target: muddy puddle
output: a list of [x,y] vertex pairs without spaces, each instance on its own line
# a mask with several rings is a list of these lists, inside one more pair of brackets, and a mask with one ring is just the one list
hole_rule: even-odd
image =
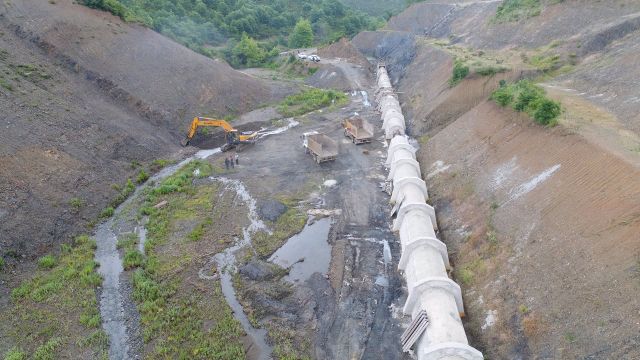
[[328,272],[331,259],[331,246],[328,242],[328,238],[331,225],[331,218],[324,218],[308,225],[298,234],[292,237],[279,249],[269,258],[269,261],[290,270],[285,279],[292,282],[305,281],[310,278],[312,274],[317,273],[325,274]]

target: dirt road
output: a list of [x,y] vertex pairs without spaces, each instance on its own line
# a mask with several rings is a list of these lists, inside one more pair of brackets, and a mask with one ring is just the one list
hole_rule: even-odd
[[[334,218],[328,241],[332,248],[331,264],[327,276],[316,275],[302,283],[296,283],[292,295],[283,299],[248,299],[256,306],[271,309],[259,321],[266,322],[273,317],[289,317],[291,326],[301,333],[314,335],[313,356],[320,359],[403,359],[399,343],[402,320],[393,317],[394,312],[403,302],[402,280],[396,270],[399,257],[399,246],[393,233],[389,230],[388,195],[381,191],[380,183],[384,181],[383,152],[384,145],[381,140],[357,146],[344,137],[340,121],[356,112],[380,128],[379,119],[368,99],[368,94],[372,94],[371,77],[364,68],[329,58],[328,63],[344,69],[354,87],[347,107],[333,111],[321,111],[297,119],[301,124],[284,134],[272,137],[242,150],[240,154],[241,169],[228,177],[241,180],[259,201],[294,193],[303,192],[312,209],[341,210]],[[339,155],[336,161],[319,165],[303,152],[300,137],[302,133],[314,130],[324,133],[339,142]],[[281,310],[277,303],[291,305],[293,297],[298,299],[298,308]],[[376,131],[376,139],[381,139],[381,131]]]

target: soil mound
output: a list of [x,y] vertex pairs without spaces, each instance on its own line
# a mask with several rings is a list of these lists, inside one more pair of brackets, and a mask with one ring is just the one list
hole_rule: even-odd
[[340,58],[349,62],[355,64],[365,67],[371,65],[364,55],[357,49],[353,45],[348,39],[342,37],[339,41],[318,50],[318,55],[322,58]]
[[352,41],[353,45],[362,53],[377,60],[377,61],[386,63],[392,81],[396,83],[402,76],[406,67],[410,64],[416,54],[416,45],[415,36],[411,33],[399,31],[369,31],[358,34]]
[[348,77],[340,67],[331,64],[329,65],[324,65],[311,77],[305,80],[305,83],[315,87],[329,89],[334,89],[346,91],[353,89],[353,87]]

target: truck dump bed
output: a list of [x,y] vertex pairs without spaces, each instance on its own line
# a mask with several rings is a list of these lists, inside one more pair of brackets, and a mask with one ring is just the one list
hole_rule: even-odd
[[348,119],[344,120],[343,125],[345,132],[345,136],[350,137],[355,144],[359,144],[364,143],[371,142],[374,132],[373,126],[369,122],[362,118],[358,117],[353,117]]
[[323,134],[308,134],[307,137],[307,147],[314,157],[315,161],[319,163],[332,160],[335,160],[338,154],[338,146],[337,142]]

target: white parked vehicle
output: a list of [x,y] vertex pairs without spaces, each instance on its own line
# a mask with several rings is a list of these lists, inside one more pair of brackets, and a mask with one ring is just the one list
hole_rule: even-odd
[[297,55],[298,59],[303,60],[305,60],[309,57],[306,54],[300,53],[298,54]]
[[309,55],[308,58],[310,61],[316,62],[320,62],[320,58],[317,55],[313,54],[315,55]]

